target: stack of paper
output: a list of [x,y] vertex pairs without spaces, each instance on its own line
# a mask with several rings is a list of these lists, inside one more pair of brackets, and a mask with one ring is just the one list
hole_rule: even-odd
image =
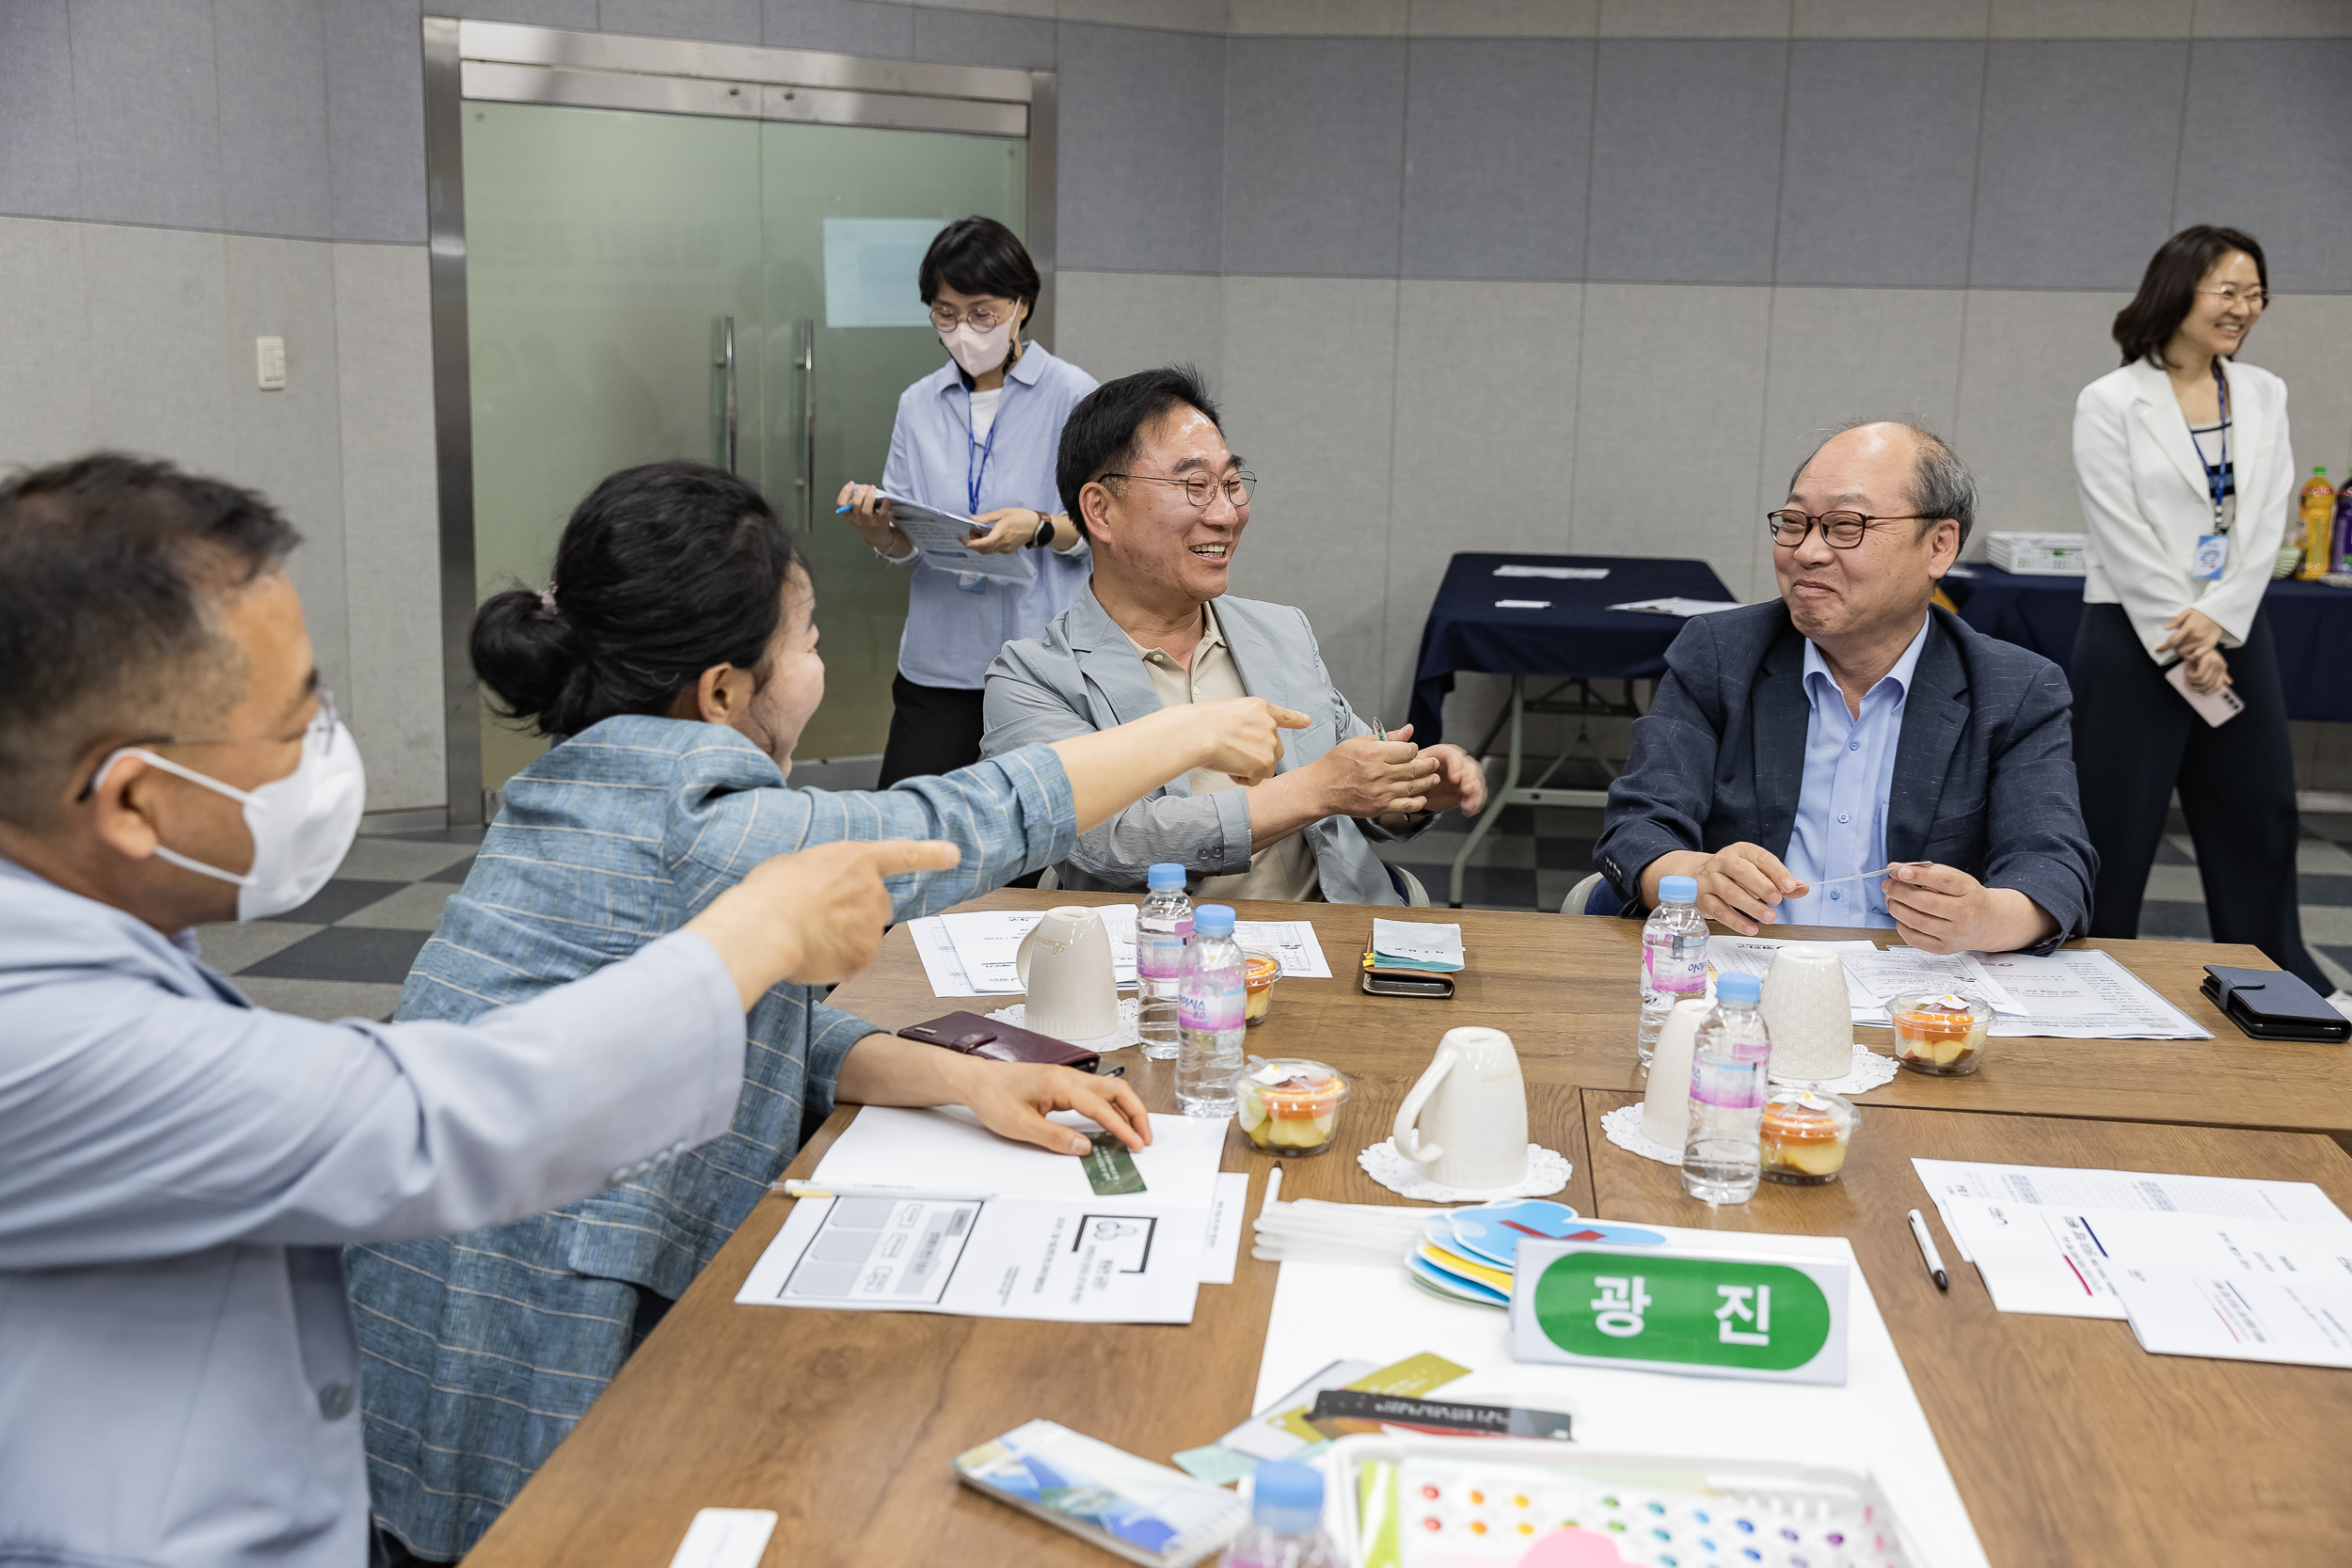
[[[987,911],[922,917],[907,923],[935,997],[1022,995],[1016,959],[1021,940],[1042,919],[1041,911]],[[1280,960],[1283,977],[1330,978],[1331,974],[1311,923],[1305,920],[1236,922],[1235,937],[1242,947],[1266,951]],[[1125,988],[1136,984],[1136,927],[1137,905],[1114,904],[1096,907],[1110,938],[1117,985]]]
[[1914,1159],[1962,1256],[1976,1264],[1998,1310],[2129,1321],[2144,1348],[2156,1353],[2352,1367],[2352,1221],[2314,1184],[2061,1167],[1991,1165]]
[[1491,575],[1503,578],[1534,578],[1571,580],[1597,580],[1606,578],[1610,574],[1610,567],[1570,567],[1511,563],[1496,567]]
[[1454,974],[1463,968],[1464,954],[1459,925],[1374,919],[1373,946],[1378,968]]
[[1612,610],[1655,613],[1686,618],[1743,607],[1739,602],[1705,601],[1683,597],[1664,597],[1611,605],[1606,608]]
[[[865,1106],[817,1167],[813,1180],[842,1196],[801,1200],[736,1297],[740,1304],[835,1309],[904,1310],[1067,1322],[1189,1323],[1198,1285],[1233,1280],[1248,1175],[1218,1171],[1227,1121],[1154,1114],[1151,1147],[1111,1159],[1077,1158],[997,1137],[961,1107],[924,1111]],[[1100,1135],[1093,1122],[1067,1112],[1051,1119]]]

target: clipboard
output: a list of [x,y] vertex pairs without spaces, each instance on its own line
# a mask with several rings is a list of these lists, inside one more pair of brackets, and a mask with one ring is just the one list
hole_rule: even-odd
[[914,544],[926,565],[961,574],[972,574],[1010,583],[1026,584],[1036,580],[1036,565],[1025,550],[989,555],[972,550],[963,542],[972,531],[982,527],[974,517],[937,510],[885,492],[882,498],[889,501],[893,520]]

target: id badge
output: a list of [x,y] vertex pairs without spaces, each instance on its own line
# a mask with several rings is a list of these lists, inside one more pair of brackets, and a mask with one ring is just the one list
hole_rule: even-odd
[[2227,560],[2228,537],[2227,533],[2209,533],[2201,536],[2197,545],[2192,566],[2192,578],[2201,580],[2215,580],[2222,575]]

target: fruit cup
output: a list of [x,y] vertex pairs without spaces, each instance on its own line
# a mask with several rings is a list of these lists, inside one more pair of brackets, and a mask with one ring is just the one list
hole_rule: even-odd
[[1246,1025],[1254,1028],[1263,1022],[1269,1010],[1273,987],[1281,974],[1279,959],[1275,955],[1248,948],[1245,953]]
[[1822,1184],[1838,1179],[1859,1119],[1854,1107],[1841,1096],[1818,1089],[1775,1088],[1768,1096],[1760,1130],[1760,1174],[1764,1180],[1788,1184]]
[[1918,992],[1897,997],[1887,1004],[1897,1041],[1897,1059],[1902,1067],[1930,1075],[1962,1075],[1973,1073],[1979,1068],[1994,1012],[1985,1003],[1962,994]]
[[1254,1059],[1232,1079],[1240,1126],[1256,1149],[1289,1158],[1321,1153],[1332,1142],[1338,1110],[1351,1090],[1343,1074],[1321,1062],[1298,1058]]

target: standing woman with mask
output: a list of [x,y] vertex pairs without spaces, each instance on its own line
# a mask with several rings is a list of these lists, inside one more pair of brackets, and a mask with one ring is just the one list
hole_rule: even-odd
[[[2297,813],[2283,692],[2263,598],[2296,497],[2285,386],[2277,375],[2233,359],[2268,304],[2266,263],[2260,245],[2237,230],[2198,225],[2172,236],[2151,260],[2137,295],[2113,324],[2123,363],[2079,394],[2073,451],[2088,535],[2085,607],[2069,670],[2084,821],[2098,857],[2090,936],[2137,937],[2144,887],[2176,786],[2201,869],[2214,942],[2251,944],[2325,994],[2330,990],[2302,942],[2296,891]],[[2245,709],[2217,728],[2167,678],[2175,664],[2196,694],[2232,689]]]
[[[1068,412],[1097,385],[1093,377],[1020,336],[1040,296],[1041,277],[1020,239],[994,219],[976,215],[950,224],[935,237],[920,266],[919,288],[950,361],[902,392],[881,485],[847,483],[836,500],[883,562],[914,569],[894,689],[895,708],[878,786],[967,767],[980,757],[984,673],[1006,641],[1036,637],[1079,594],[1092,566],[1086,539],[1059,509],[1054,466]],[[971,537],[971,547],[985,554],[1032,549],[1036,578],[1024,585],[931,566],[892,519],[886,493],[939,511],[970,515],[988,527]]]

